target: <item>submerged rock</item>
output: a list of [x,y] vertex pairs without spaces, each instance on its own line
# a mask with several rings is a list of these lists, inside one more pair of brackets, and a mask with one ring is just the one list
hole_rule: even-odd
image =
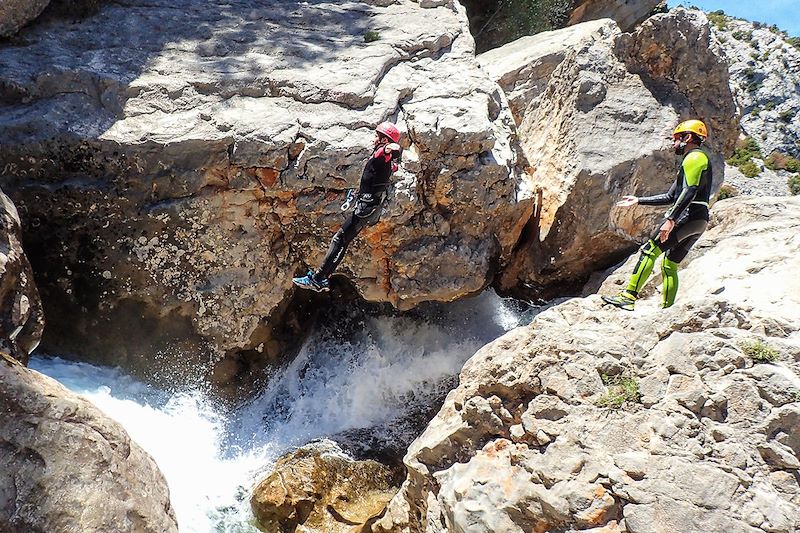
[[386,504],[396,493],[399,485],[398,472],[372,460],[358,461],[351,458],[337,445],[330,441],[320,441],[305,446],[279,459],[271,474],[257,486],[251,499],[251,506],[260,524],[269,532],[306,532],[323,531],[327,533],[350,533],[360,531],[382,513]]
[[2,227],[0,234],[0,351],[5,351],[23,364],[27,364],[29,354],[37,347],[41,339],[44,323],[42,305],[30,265],[22,247],[21,236],[20,218],[16,208],[8,197],[0,190],[0,220]]
[[[640,300],[633,314],[603,305],[598,296],[570,299],[539,314],[529,326],[515,329],[476,353],[462,369],[459,387],[449,394],[443,407],[405,456],[408,478],[372,532],[441,532],[620,531],[795,532],[800,525],[800,487],[798,483],[800,448],[796,430],[800,414],[800,286],[792,274],[800,248],[795,232],[800,222],[800,198],[726,200],[714,206],[714,225],[697,244],[695,257],[679,271],[682,284],[675,307],[659,310],[657,295]],[[770,351],[777,358],[769,364],[763,356]]]
[[120,425],[103,414],[88,401],[70,392],[55,381],[20,365],[0,360],[0,509],[0,532],[111,532],[170,533],[178,530],[165,479],[150,456],[132,441]]
[[[501,69],[487,67],[510,97],[518,124],[518,134],[532,171],[531,184],[541,192],[537,210],[497,286],[504,291],[548,298],[574,288],[597,268],[612,265],[652,228],[661,214],[645,207],[622,211],[612,206],[624,194],[646,195],[666,191],[678,170],[679,159],[672,153],[670,134],[679,121],[695,116],[704,119],[712,132],[707,143],[715,170],[714,180],[717,188],[723,179],[723,155],[731,152],[738,133],[736,107],[728,85],[728,68],[703,14],[679,9],[649,18],[632,34],[621,33],[613,21],[598,21],[530,38],[524,51],[512,43]],[[567,51],[554,53],[554,43],[564,41]],[[504,49],[493,51],[491,58],[503,57]],[[481,55],[482,66],[493,61]]]

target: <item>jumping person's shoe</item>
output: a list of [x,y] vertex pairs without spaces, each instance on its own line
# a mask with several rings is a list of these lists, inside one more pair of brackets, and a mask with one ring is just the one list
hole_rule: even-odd
[[614,297],[601,296],[602,300],[607,303],[611,305],[615,306],[628,311],[633,311],[636,297],[626,291],[622,291]]
[[312,290],[318,292],[326,292],[330,290],[329,279],[324,279],[319,281],[315,280],[313,271],[309,271],[306,276],[293,278],[292,280],[295,285],[301,288]]

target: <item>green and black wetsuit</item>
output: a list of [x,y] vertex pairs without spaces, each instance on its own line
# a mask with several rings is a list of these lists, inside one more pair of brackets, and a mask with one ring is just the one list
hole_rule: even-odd
[[678,287],[677,266],[686,256],[691,248],[706,229],[709,219],[709,204],[712,182],[712,165],[709,157],[701,148],[695,148],[685,155],[675,181],[667,193],[658,195],[637,198],[640,205],[672,205],[664,217],[675,221],[675,226],[665,243],[658,241],[659,229],[655,232],[651,238],[642,248],[642,253],[626,290],[635,298],[652,271],[656,258],[666,251],[662,264],[662,271],[664,278],[663,307],[670,307],[674,302]]

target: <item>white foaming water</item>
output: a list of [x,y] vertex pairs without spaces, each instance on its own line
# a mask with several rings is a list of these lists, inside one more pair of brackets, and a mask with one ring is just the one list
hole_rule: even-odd
[[132,439],[153,456],[168,482],[181,533],[257,533],[249,508],[249,492],[282,454],[315,439],[357,429],[369,428],[378,435],[382,428],[410,413],[423,412],[443,397],[465,361],[481,346],[531,318],[532,312],[520,313],[517,305],[488,292],[476,298],[449,305],[434,316],[350,317],[349,329],[356,333],[342,337],[337,324],[323,325],[314,332],[293,361],[270,377],[267,387],[246,406],[234,412],[226,412],[196,392],[170,394],[147,386],[125,375],[123,371],[53,358],[34,357],[29,365],[83,395],[126,428]]

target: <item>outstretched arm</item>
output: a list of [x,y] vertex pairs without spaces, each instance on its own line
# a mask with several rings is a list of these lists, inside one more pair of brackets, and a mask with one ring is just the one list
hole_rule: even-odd
[[638,197],[638,203],[641,205],[667,205],[674,202],[676,198],[677,184],[673,183],[667,193],[642,197]]

